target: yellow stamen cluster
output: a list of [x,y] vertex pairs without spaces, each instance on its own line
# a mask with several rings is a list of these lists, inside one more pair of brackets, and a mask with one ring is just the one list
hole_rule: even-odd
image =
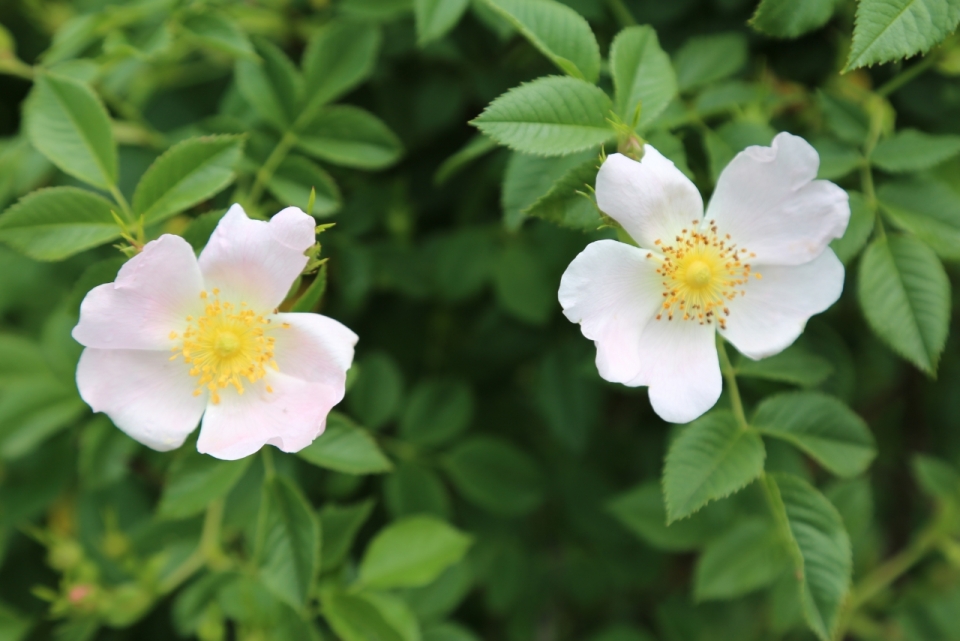
[[247,308],[246,303],[241,303],[239,309],[229,302],[220,302],[218,289],[214,289],[211,296],[205,291],[199,295],[205,302],[204,314],[197,318],[187,316],[188,325],[181,337],[174,331],[168,337],[179,342],[173,347],[171,361],[182,355],[186,363],[192,366],[188,374],[199,378],[198,385],[193,395],[200,396],[205,388],[210,391],[212,403],[217,404],[221,401],[219,391],[232,385],[240,395],[244,393],[243,378],[252,383],[264,378],[267,366],[279,371],[274,358],[275,338],[266,335],[271,328],[271,320]]
[[[751,274],[751,266],[744,261],[756,256],[732,242],[729,235],[720,236],[714,221],[701,225],[700,221],[693,221],[690,229],[684,229],[670,245],[658,239],[655,243],[663,254],[650,252],[646,258],[661,261],[657,271],[663,278],[664,287],[662,308],[655,318],[660,321],[665,315],[668,321],[677,318],[697,321],[702,325],[715,321],[724,329],[729,310],[726,302],[746,293],[741,287],[746,284]],[[760,280],[761,274],[753,272],[754,277]]]

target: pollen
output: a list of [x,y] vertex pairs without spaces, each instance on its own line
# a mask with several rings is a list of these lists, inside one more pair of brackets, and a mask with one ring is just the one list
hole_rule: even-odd
[[663,279],[663,303],[656,319],[695,321],[702,325],[716,323],[724,329],[729,312],[727,302],[745,294],[743,287],[752,275],[758,279],[762,276],[752,271],[746,260],[754,255],[732,243],[729,234],[719,235],[714,221],[704,221],[699,229],[684,229],[671,245],[658,240],[654,243],[661,248],[662,254],[646,255],[660,262],[657,272]]
[[[186,318],[188,325],[173,348],[173,360],[182,355],[185,362],[190,365],[189,374],[199,379],[193,395],[199,396],[206,390],[210,392],[212,402],[217,405],[221,399],[220,392],[231,386],[239,394],[244,394],[244,383],[253,383],[263,378],[267,372],[267,367],[279,371],[275,358],[275,338],[271,335],[270,320],[250,309],[242,302],[238,308],[229,302],[222,302],[219,298],[219,290],[215,289],[211,293],[203,292],[199,296],[205,303],[204,313],[195,318],[191,315]],[[178,338],[177,332],[170,332],[170,339]]]

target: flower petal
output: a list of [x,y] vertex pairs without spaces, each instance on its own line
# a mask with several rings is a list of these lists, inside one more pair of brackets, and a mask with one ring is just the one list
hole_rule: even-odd
[[699,192],[690,180],[654,148],[647,143],[642,160],[638,162],[620,154],[610,155],[600,168],[596,182],[596,197],[599,208],[622,225],[629,235],[642,247],[653,248],[657,240],[670,241],[684,228],[703,217],[703,203]]
[[584,336],[595,341],[597,348],[596,364],[601,377],[611,382],[624,383],[634,378],[641,367],[640,335],[644,327],[660,307],[662,299],[661,277],[656,273],[656,263],[646,258],[647,251],[608,239],[589,244],[571,263],[562,276],[558,297],[565,314],[571,322],[579,323]]
[[720,331],[741,353],[753,359],[764,358],[780,352],[794,342],[802,332],[808,319],[813,315],[825,311],[841,296],[844,280],[844,267],[832,250],[828,248],[811,262],[797,266],[757,265],[755,271],[763,276],[761,280],[751,279],[744,289],[745,294],[731,301],[728,306],[730,313],[726,320],[726,329]]
[[707,210],[707,219],[716,222],[720,234],[729,234],[738,246],[756,254],[755,263],[798,265],[816,258],[827,246],[830,241],[843,235],[850,217],[847,192],[829,181],[814,180],[819,164],[818,154],[811,145],[801,138],[782,132],[775,137],[770,147],[752,146],[739,153],[722,172]]
[[688,321],[664,319],[648,323],[640,336],[639,353],[643,366],[637,376],[626,384],[630,386],[648,385],[651,404],[655,412],[664,420],[675,423],[685,423],[694,420],[713,407],[721,394],[722,382],[715,342],[714,325]]
[[282,373],[313,383],[321,383],[338,387],[342,399],[347,370],[351,367],[354,355],[354,346],[359,338],[355,333],[339,322],[328,317],[311,313],[284,313],[276,315],[275,322],[286,323],[289,327],[276,333],[275,358]]
[[156,450],[165,451],[179,447],[198,424],[206,404],[206,395],[193,396],[196,384],[182,360],[170,361],[168,352],[140,350],[120,350],[87,348],[82,353],[77,370],[77,383],[81,397],[94,411],[106,413],[117,427],[136,440]]
[[324,429],[326,417],[330,410],[343,397],[343,389],[320,383],[313,383],[281,373],[269,372],[265,378],[245,388],[242,396],[231,389],[223,390],[219,404],[208,404],[197,445],[198,451],[226,460],[234,460],[253,454],[267,444],[273,445],[286,452],[296,452],[310,444]]
[[268,222],[249,219],[241,206],[235,203],[222,218],[199,258],[199,264],[207,287],[221,289],[221,298],[237,303],[243,301],[256,310],[273,310],[282,302],[293,282],[308,263],[304,252],[315,243],[315,220],[296,207],[283,209]]
[[203,282],[194,252],[185,239],[172,235],[164,235],[144,246],[144,250],[123,265],[114,282],[98,286],[88,293],[81,304],[79,321],[71,335],[84,346],[107,349],[167,350],[172,344],[169,335],[171,331],[181,332],[186,325],[186,316],[201,308],[199,295],[203,288]]

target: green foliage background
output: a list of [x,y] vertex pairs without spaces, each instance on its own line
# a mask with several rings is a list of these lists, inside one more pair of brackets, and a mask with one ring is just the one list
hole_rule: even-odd
[[[679,641],[795,639],[960,640],[960,354],[952,284],[960,274],[960,49],[957,0],[543,0],[72,0],[7,0],[0,5],[0,328],[0,640],[132,639],[414,641]],[[601,151],[637,153],[645,139],[676,163],[706,195],[734,154],[784,129],[808,138],[821,154],[820,174],[849,190],[853,217],[834,248],[848,268],[844,296],[782,354],[756,363],[722,350],[726,389],[716,409],[689,426],[667,426],[652,413],[644,390],[606,384],[595,374],[593,346],[561,315],[556,296],[561,271],[588,242],[619,234],[605,225],[589,196]],[[272,451],[227,463],[197,454],[192,440],[177,452],[158,453],[139,446],[80,401],[73,379],[80,348],[69,336],[85,292],[112,279],[132,249],[163,233],[182,234],[198,251],[232,201],[263,218],[290,204],[306,208],[324,225],[323,248],[284,306],[335,316],[361,336],[346,398],[316,442],[295,456]]]

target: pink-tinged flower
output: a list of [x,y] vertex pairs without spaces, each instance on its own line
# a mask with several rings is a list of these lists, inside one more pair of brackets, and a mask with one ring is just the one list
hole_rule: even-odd
[[769,147],[751,146],[736,156],[721,174],[705,216],[699,191],[673,164],[648,144],[639,163],[617,153],[606,159],[595,182],[598,207],[622,226],[640,247],[609,240],[591,243],[568,267],[561,280],[559,300],[568,319],[581,325],[582,334],[596,343],[598,372],[604,379],[630,386],[648,386],[652,407],[664,420],[680,423],[691,421],[710,409],[718,400],[722,385],[714,333],[718,331],[748,358],[759,359],[781,352],[798,338],[810,317],[825,310],[841,296],[845,269],[827,244],[844,233],[850,216],[847,192],[829,182],[815,179],[819,163],[817,152],[802,138],[781,132]]
[[346,372],[351,367],[357,335],[335,320],[312,313],[280,313],[276,310],[309,260],[303,253],[315,243],[315,220],[297,208],[284,209],[267,222],[250,220],[238,204],[224,215],[198,260],[189,244],[179,236],[163,235],[122,267],[115,282],[96,287],[85,296],[73,337],[85,347],[76,373],[80,394],[94,411],[106,413],[127,435],[154,449],[164,451],[179,447],[203,417],[197,450],[227,460],[246,457],[268,443],[290,453],[304,448],[323,431],[328,411],[344,397]]

